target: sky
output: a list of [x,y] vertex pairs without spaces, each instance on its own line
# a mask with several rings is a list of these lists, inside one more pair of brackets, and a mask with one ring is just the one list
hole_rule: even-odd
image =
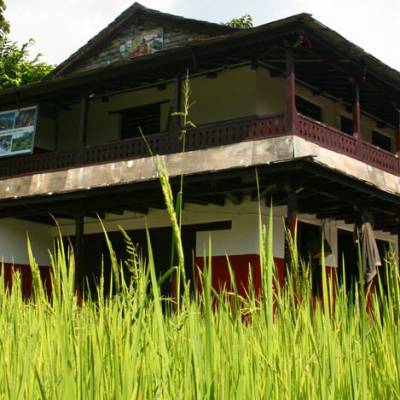
[[[245,14],[251,14],[256,25],[262,24],[298,13],[305,12],[312,14],[317,19],[390,66],[400,71],[400,47],[398,43],[400,19],[400,0],[244,0],[143,0],[139,2],[145,6],[178,15],[216,22],[223,22]],[[26,42],[29,38],[34,38],[36,42],[33,52],[43,54],[42,59],[53,64],[59,64],[107,25],[123,11],[132,4],[134,0],[5,0],[7,5],[6,16],[11,25],[11,38],[20,43]]]

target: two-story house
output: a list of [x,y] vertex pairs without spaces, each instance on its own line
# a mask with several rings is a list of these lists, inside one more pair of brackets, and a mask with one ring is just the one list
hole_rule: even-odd
[[[325,235],[332,251],[327,260],[329,271],[340,275],[343,254],[349,275],[355,274],[353,226],[363,220],[371,221],[380,249],[392,243],[397,252],[400,227],[400,160],[400,74],[305,13],[246,30],[238,30],[227,26],[175,16],[148,9],[136,3],[40,82],[0,92],[0,256],[6,264],[6,279],[12,279],[11,264],[21,269],[26,294],[31,290],[25,239],[28,233],[35,254],[45,276],[50,265],[48,250],[57,234],[52,215],[59,221],[62,233],[74,242],[79,278],[95,281],[101,271],[101,257],[107,250],[97,214],[101,217],[117,251],[122,257],[124,242],[117,226],[122,226],[145,251],[145,217],[150,227],[157,265],[162,269],[170,257],[171,233],[154,161],[140,132],[140,126],[153,152],[163,155],[174,191],[179,188],[179,176],[184,175],[183,235],[188,266],[193,259],[198,266],[211,251],[214,282],[228,281],[227,254],[240,282],[245,285],[251,268],[256,287],[260,286],[259,262],[257,172],[260,185],[262,214],[266,217],[272,200],[274,213],[274,256],[280,279],[284,280],[285,250],[285,224],[292,232],[298,220],[299,247],[307,247],[307,238]],[[193,104],[189,116],[198,128],[187,130],[184,151],[179,136],[180,118],[171,114],[183,108],[183,83],[188,72]],[[210,235],[212,248],[208,249]]]

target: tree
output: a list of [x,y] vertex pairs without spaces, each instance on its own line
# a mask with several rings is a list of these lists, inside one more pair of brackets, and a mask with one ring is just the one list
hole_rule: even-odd
[[8,34],[10,29],[9,23],[6,19],[4,15],[4,14],[6,7],[4,1],[5,0],[0,0],[0,31],[2,35]]
[[20,47],[17,43],[9,39],[8,35],[10,30],[9,22],[4,18],[5,5],[4,0],[0,0],[0,89],[23,85],[40,80],[54,68],[47,63],[40,60],[41,54],[36,55],[33,59],[30,56],[29,50],[35,40],[31,39]]
[[39,54],[31,60],[29,53],[29,49],[35,41],[31,40],[19,47],[16,42],[11,41],[6,37],[0,38],[0,89],[18,86],[31,83],[40,80],[50,72],[53,68],[53,66],[40,60],[41,55]]
[[254,27],[252,16],[248,14],[246,14],[238,18],[235,18],[223,24],[234,28],[241,29],[250,29]]

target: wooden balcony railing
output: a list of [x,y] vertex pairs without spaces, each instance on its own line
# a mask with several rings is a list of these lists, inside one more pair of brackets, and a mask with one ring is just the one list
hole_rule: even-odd
[[313,142],[323,147],[362,161],[369,165],[373,166],[396,175],[400,175],[400,162],[398,156],[362,140],[357,141],[354,137],[302,115],[299,114],[297,120],[297,135],[311,142]]
[[[0,178],[63,169],[85,165],[94,164],[145,157],[150,155],[146,144],[141,137],[99,145],[86,147],[80,152],[75,150],[60,152],[53,152],[0,159]],[[269,137],[283,136],[287,134],[286,123],[283,115],[267,117],[252,117],[209,124],[188,131],[186,137],[186,151],[202,149]],[[353,137],[342,132],[299,114],[297,118],[297,124],[296,135],[323,147],[359,160],[368,164],[396,175],[400,175],[400,165],[399,158],[395,155],[363,141],[358,141]],[[169,133],[161,133],[146,137],[148,144],[154,153],[161,154],[170,154],[178,151],[177,141],[175,137]]]
[[211,147],[236,143],[243,141],[260,139],[266,137],[283,136],[286,132],[286,126],[283,114],[277,116],[262,118],[246,118],[233,121],[228,121],[217,124],[211,124],[205,125],[199,128],[188,131],[186,138],[186,146],[187,150],[196,150]]
[[[146,137],[148,147],[142,137],[112,142],[105,144],[85,147],[81,152],[75,150],[59,152],[52,152],[23,156],[19,156],[0,159],[0,178],[21,175],[31,174],[46,171],[65,169],[84,165],[110,162],[119,160],[139,158],[149,156],[148,145],[154,154],[170,154],[178,151],[177,140],[169,132],[151,135]],[[265,137],[283,135],[285,131],[285,121],[283,115],[264,118],[246,118],[204,125],[198,128],[190,130],[187,134],[186,149],[193,150],[228,144]]]

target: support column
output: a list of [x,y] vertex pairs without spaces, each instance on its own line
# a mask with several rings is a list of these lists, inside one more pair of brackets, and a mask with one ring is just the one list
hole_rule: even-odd
[[[291,236],[294,241],[296,234],[296,229],[298,217],[298,204],[296,191],[292,190],[288,195],[287,204],[287,214],[286,227]],[[290,243],[287,237],[285,244],[285,263],[290,266],[292,263],[290,249]]]
[[[177,152],[181,151],[180,147],[180,143],[179,136],[181,128],[181,117],[178,115],[172,116],[171,114],[170,119],[169,128],[169,132],[171,136],[171,141],[172,149]],[[174,84],[173,93],[171,101],[171,113],[176,113],[181,112],[182,90],[182,81],[181,76],[176,76],[174,79]]]
[[295,70],[294,51],[292,47],[286,47],[286,87],[287,91],[286,96],[286,116],[287,130],[289,134],[295,134],[296,132],[297,111],[296,106],[296,93]]
[[294,238],[297,223],[298,215],[298,204],[297,197],[296,193],[293,191],[289,193],[288,200],[288,208],[287,212],[288,224],[288,228],[293,238]]
[[75,284],[78,292],[78,296],[82,294],[84,279],[84,218],[83,214],[78,214],[75,218],[75,239],[74,246],[75,268]]
[[397,236],[398,243],[397,244],[397,250],[398,268],[400,271],[400,230]]
[[360,85],[356,82],[354,82],[353,91],[353,97],[354,95],[353,102],[353,135],[357,140],[361,140],[361,118],[360,97]]
[[87,137],[87,131],[88,109],[88,104],[89,100],[88,96],[84,96],[81,100],[80,115],[80,124],[79,128],[77,144],[78,154],[78,158],[77,162],[80,164],[84,162],[84,150],[86,145]]

